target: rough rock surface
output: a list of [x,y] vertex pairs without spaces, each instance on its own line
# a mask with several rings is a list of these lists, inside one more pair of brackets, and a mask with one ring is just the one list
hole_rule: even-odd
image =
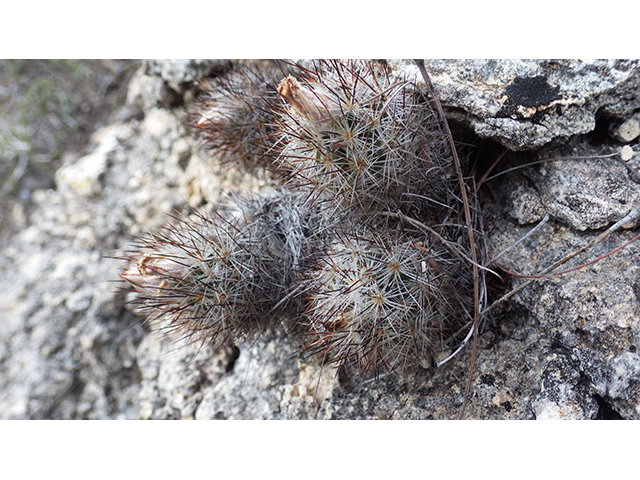
[[430,74],[443,103],[449,106],[451,118],[456,118],[471,126],[479,137],[495,139],[514,151],[541,146],[558,137],[562,138],[587,133],[593,130],[598,116],[605,115],[618,119],[617,127],[638,111],[637,89],[640,61],[617,61],[523,60],[503,61],[499,60],[445,61],[427,61]]
[[[151,62],[144,64],[129,85],[128,101],[113,124],[95,133],[91,153],[69,156],[56,175],[56,189],[32,193],[34,206],[29,215],[13,212],[14,229],[0,248],[0,418],[266,418],[373,418],[406,419],[455,417],[462,402],[470,356],[469,349],[439,369],[412,375],[389,374],[377,379],[337,376],[335,370],[299,356],[296,332],[276,331],[248,345],[215,351],[201,345],[187,345],[149,331],[124,303],[129,296],[117,280],[122,263],[108,257],[122,254],[134,236],[166,223],[166,212],[225,199],[224,192],[268,189],[269,178],[247,174],[206,159],[184,126],[184,101],[193,98],[193,82],[201,75],[227,68],[224,62]],[[579,155],[581,159],[549,161],[513,171],[486,182],[481,190],[488,234],[496,253],[517,241],[548,213],[551,220],[499,260],[502,267],[523,274],[536,274],[565,254],[579,248],[631,211],[640,197],[637,170],[640,154],[623,163],[619,156],[594,158],[619,152],[625,141],[637,152],[637,138],[621,137],[619,128],[640,111],[640,66],[639,62],[429,61],[426,66],[451,118],[512,150],[498,167],[502,171],[532,161]],[[484,419],[581,418],[640,418],[640,322],[638,245],[634,243],[613,255],[577,271],[541,280],[520,291],[490,315],[480,336],[476,367],[466,417]],[[605,254],[635,237],[635,223],[630,223],[560,269],[566,269]],[[487,168],[504,149],[498,145],[479,142],[479,168]],[[409,74],[416,74],[412,63],[397,62]],[[506,289],[525,281],[514,277]]]

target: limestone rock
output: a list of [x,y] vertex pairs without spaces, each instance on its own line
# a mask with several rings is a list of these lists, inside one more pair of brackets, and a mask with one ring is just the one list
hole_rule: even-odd
[[562,138],[588,133],[595,128],[597,115],[605,115],[625,120],[640,108],[640,100],[635,90],[640,72],[640,62],[612,60],[600,61],[546,60],[488,60],[456,61],[435,60],[426,62],[439,96],[448,109],[451,118],[459,120],[472,127],[478,136],[497,140],[513,151],[541,147],[555,138]]

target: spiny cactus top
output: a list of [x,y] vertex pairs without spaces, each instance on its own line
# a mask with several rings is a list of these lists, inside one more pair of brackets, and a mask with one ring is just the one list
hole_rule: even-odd
[[291,75],[281,80],[278,90],[289,106],[281,111],[278,130],[283,147],[277,160],[279,167],[287,172],[296,188],[305,188],[319,195],[340,197],[336,200],[372,214],[382,211],[406,211],[416,204],[436,212],[450,201],[452,158],[436,116],[424,92],[411,80],[393,74],[380,64],[364,62],[324,62],[316,71],[300,71],[301,82]]

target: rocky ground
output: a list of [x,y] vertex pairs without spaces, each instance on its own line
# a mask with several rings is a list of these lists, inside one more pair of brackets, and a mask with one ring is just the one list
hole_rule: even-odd
[[[276,331],[238,349],[214,351],[200,345],[188,345],[151,331],[126,304],[129,294],[117,277],[124,264],[112,258],[123,253],[134,237],[165,224],[168,212],[224,200],[226,192],[261,191],[273,183],[268,175],[221,166],[207,156],[185,126],[186,106],[195,100],[197,81],[204,75],[220,73],[229,63],[218,61],[151,61],[131,66],[116,62],[100,70],[109,102],[93,116],[97,130],[86,128],[91,137],[71,139],[46,175],[28,169],[3,197],[0,236],[0,418],[131,418],[398,419],[455,418],[461,405],[471,355],[469,349],[441,368],[412,375],[389,374],[377,379],[338,376],[334,370],[298,355],[299,339],[288,331]],[[546,161],[487,180],[481,189],[486,228],[495,253],[510,246],[548,215],[547,223],[500,259],[504,268],[524,274],[537,274],[566,254],[585,245],[632,210],[640,198],[640,156],[638,152],[640,61],[476,61],[426,61],[426,66],[468,157],[482,173],[506,150],[496,172],[534,161]],[[466,417],[481,419],[553,419],[640,418],[640,325],[638,244],[633,243],[621,251],[577,271],[539,281],[522,290],[489,314],[479,339],[477,362]],[[636,237],[638,222],[631,222],[564,266],[568,268],[594,259]],[[80,98],[99,98],[101,80],[92,87],[86,80]],[[508,291],[525,280],[505,275],[506,282],[495,287]],[[3,156],[3,181],[19,162]],[[412,62],[389,62],[413,75],[418,72]],[[16,119],[3,112],[3,121],[15,124]]]

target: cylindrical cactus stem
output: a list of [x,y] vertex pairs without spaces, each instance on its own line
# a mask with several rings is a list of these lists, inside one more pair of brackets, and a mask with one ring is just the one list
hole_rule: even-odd
[[279,80],[287,69],[286,65],[268,61],[264,61],[246,65],[241,65],[225,75],[204,81],[202,85],[204,93],[200,98],[200,104],[194,110],[191,123],[206,150],[211,151],[221,162],[237,162],[250,171],[257,166],[267,167],[272,161],[276,114],[272,110],[277,97],[276,88]]
[[417,367],[429,368],[461,342],[453,336],[470,320],[473,307],[471,297],[465,296],[471,281],[470,268],[437,242],[419,245],[410,240],[386,237],[370,232],[338,236],[318,261],[316,269],[308,273],[307,281],[310,297],[304,321],[309,333],[307,352],[324,355],[328,360],[344,367],[372,374],[385,370],[405,371]]
[[177,219],[175,223],[141,240],[137,249],[125,257],[129,262],[128,269],[120,275],[138,291],[138,304],[149,314],[149,319],[154,325],[218,346],[229,343],[237,343],[249,337],[254,337],[272,327],[290,311],[295,298],[292,294],[301,259],[308,254],[306,249],[311,237],[322,234],[320,217],[311,210],[300,194],[277,190],[269,195],[239,202],[237,210],[232,212],[199,214]]
[[440,211],[448,202],[455,180],[450,153],[436,116],[425,93],[414,81],[398,76],[379,63],[359,61],[341,62],[319,62],[314,70],[301,68],[282,80],[277,89],[287,105],[280,114],[278,126],[282,149],[278,160],[280,167],[289,177],[293,185],[311,190],[318,195],[328,195],[366,212],[407,210],[415,205]]

